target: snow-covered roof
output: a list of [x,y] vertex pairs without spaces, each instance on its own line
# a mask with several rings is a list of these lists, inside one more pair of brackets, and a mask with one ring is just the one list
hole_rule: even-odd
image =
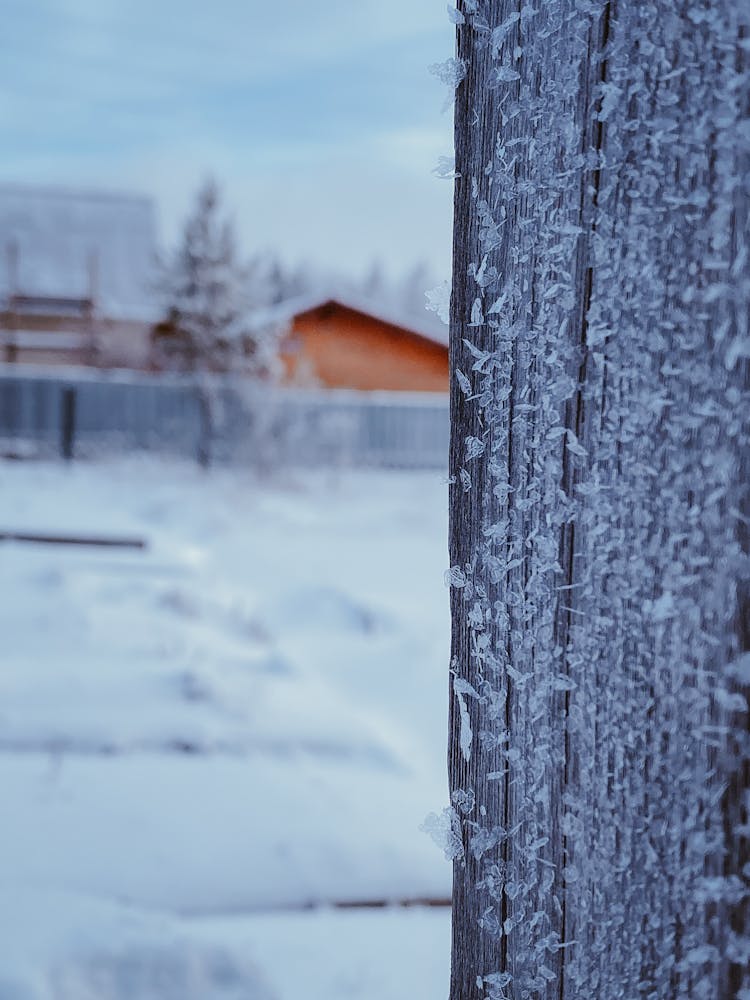
[[93,297],[98,314],[114,319],[149,320],[154,316],[155,213],[152,201],[146,197],[129,194],[110,194],[0,183],[0,300],[14,294],[30,297],[68,299]]
[[448,343],[448,329],[437,322],[431,323],[426,317],[423,323],[411,316],[400,315],[376,302],[354,295],[333,291],[329,293],[315,293],[290,299],[277,305],[256,311],[252,318],[252,326],[258,329],[265,327],[291,324],[296,317],[325,306],[332,305],[368,316],[381,322],[424,338],[445,347]]

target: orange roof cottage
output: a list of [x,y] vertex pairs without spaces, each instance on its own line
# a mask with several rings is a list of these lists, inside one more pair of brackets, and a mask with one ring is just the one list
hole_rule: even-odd
[[369,304],[338,296],[323,296],[315,299],[295,300],[257,314],[254,321],[255,327],[277,325],[284,329],[281,341],[282,381],[288,385],[377,390],[448,392],[448,362],[447,331],[425,322],[424,326],[392,316]]

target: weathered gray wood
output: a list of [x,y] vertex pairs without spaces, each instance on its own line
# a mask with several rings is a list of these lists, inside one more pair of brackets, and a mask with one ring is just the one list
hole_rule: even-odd
[[458,18],[454,275],[451,314],[451,708],[449,758],[454,864],[452,998],[725,997],[747,987],[747,902],[740,889],[747,857],[747,714],[741,710],[748,640],[742,607],[746,607],[749,398],[747,175],[750,152],[747,12],[731,1],[623,4],[601,0],[538,0],[521,6],[499,0],[462,0]]
[[144,550],[148,547],[145,539],[137,537],[96,536],[67,535],[31,532],[24,532],[0,530],[0,542],[15,542],[36,544],[63,545],[85,547],[124,548]]

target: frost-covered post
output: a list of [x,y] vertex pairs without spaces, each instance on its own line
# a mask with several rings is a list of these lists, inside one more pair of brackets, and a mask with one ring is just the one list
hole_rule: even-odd
[[733,0],[619,3],[614,0],[458,0],[458,57],[443,73],[456,81],[456,166],[454,271],[451,314],[451,729],[449,755],[451,798],[447,844],[454,859],[454,916],[451,1000],[750,997],[747,692],[750,687],[748,612],[750,278],[748,216],[750,153],[750,8]]

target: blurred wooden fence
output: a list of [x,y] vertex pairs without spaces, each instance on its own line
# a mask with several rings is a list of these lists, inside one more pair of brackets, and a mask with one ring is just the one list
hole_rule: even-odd
[[280,389],[221,379],[199,383],[186,377],[152,376],[69,369],[62,371],[15,367],[0,372],[0,449],[4,454],[82,456],[145,451],[192,458],[206,445],[205,398],[210,398],[213,461],[264,464],[346,465],[437,469],[447,467],[449,424],[447,396],[423,393],[367,393],[344,391]]

